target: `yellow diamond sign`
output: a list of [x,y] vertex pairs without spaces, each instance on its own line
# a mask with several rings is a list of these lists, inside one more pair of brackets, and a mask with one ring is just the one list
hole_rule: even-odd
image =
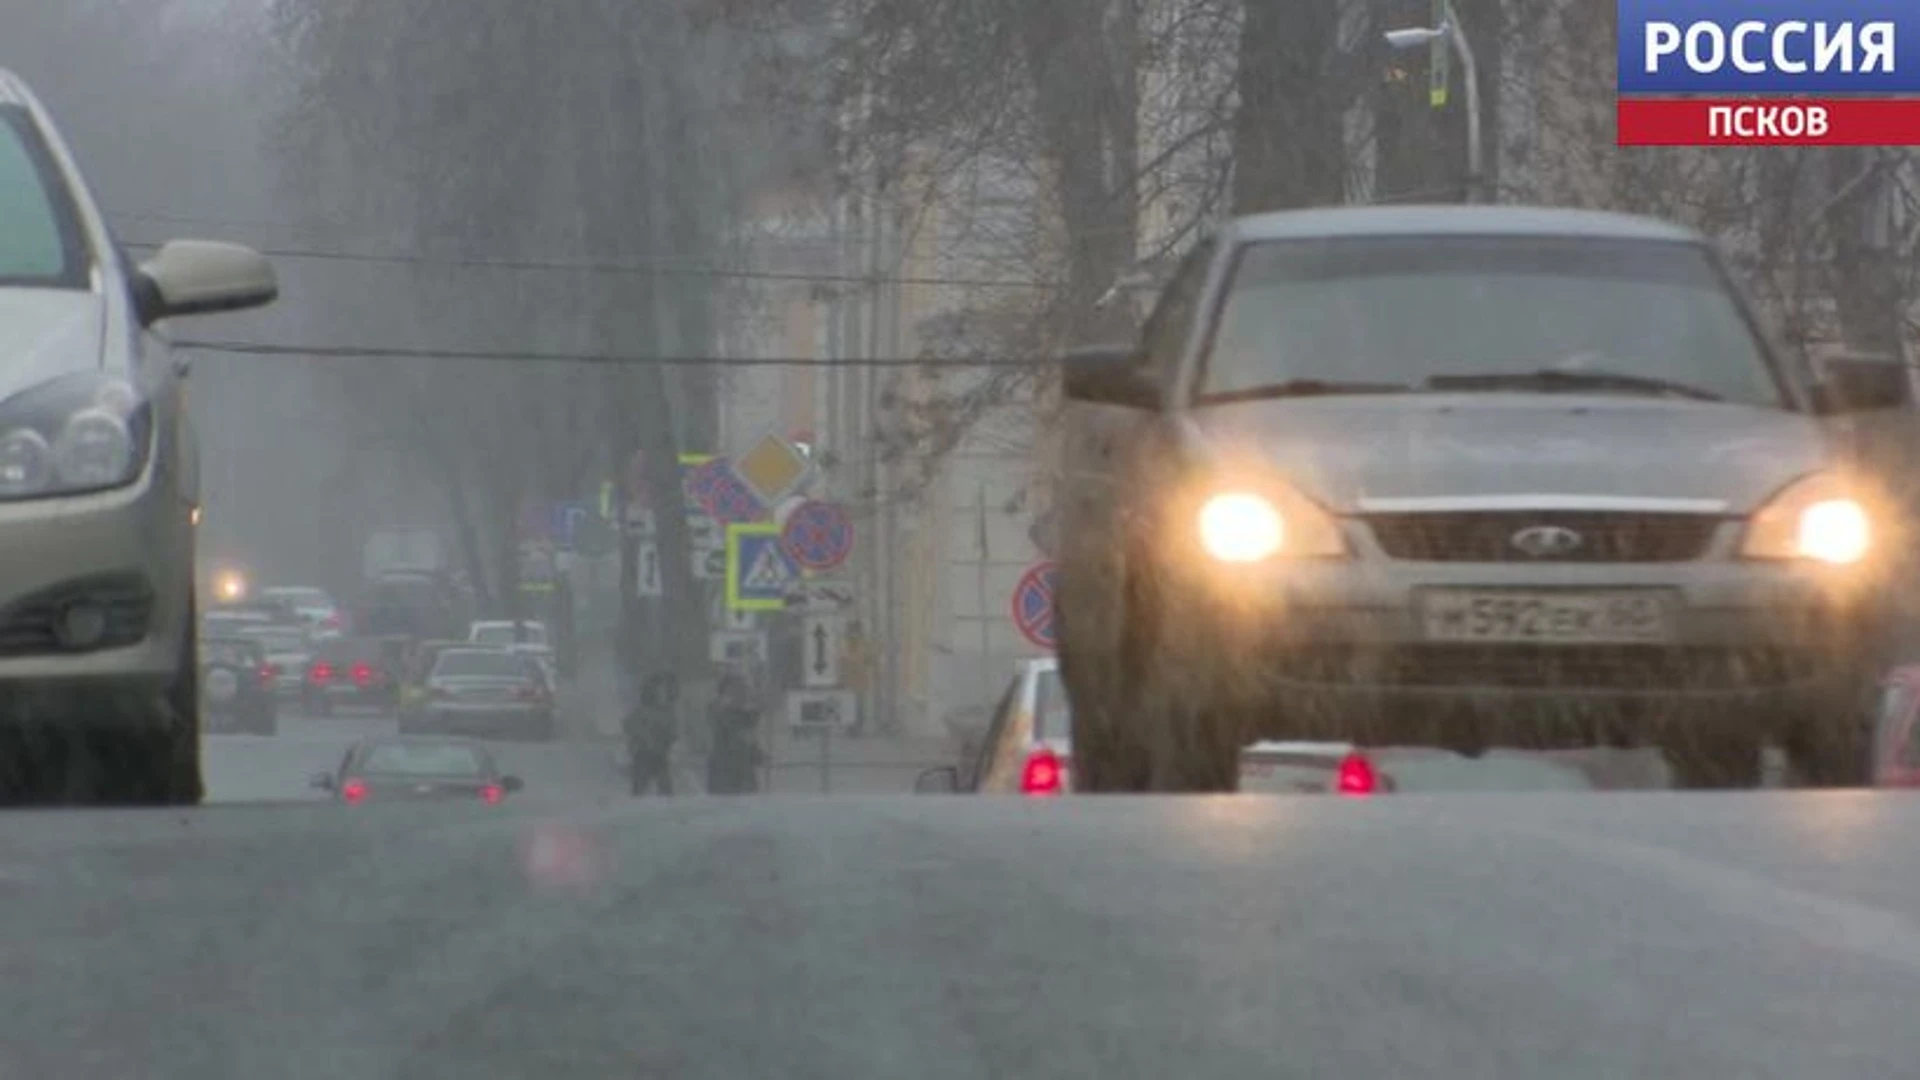
[[734,473],[768,506],[772,507],[793,490],[806,476],[809,466],[807,458],[793,445],[775,435],[767,434],[733,464]]

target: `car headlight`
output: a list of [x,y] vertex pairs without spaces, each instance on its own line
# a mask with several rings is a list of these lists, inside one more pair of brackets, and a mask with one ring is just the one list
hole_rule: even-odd
[[0,499],[26,499],[106,489],[133,482],[145,466],[151,438],[151,411],[131,384],[90,371],[64,376],[32,388],[0,404]]
[[1742,548],[1744,557],[1762,559],[1801,559],[1840,565],[1857,564],[1871,552],[1874,542],[1874,525],[1871,513],[1842,480],[1832,474],[1818,474],[1795,481],[1767,502],[1751,519]]
[[1330,514],[1306,498],[1290,491],[1257,491],[1249,489],[1218,492],[1202,501],[1196,519],[1202,549],[1217,561],[1235,564],[1257,563],[1275,557],[1331,557],[1345,554],[1345,546],[1338,524]]

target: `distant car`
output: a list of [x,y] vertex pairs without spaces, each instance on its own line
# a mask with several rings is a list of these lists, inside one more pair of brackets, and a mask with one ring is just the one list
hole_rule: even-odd
[[404,731],[427,730],[519,735],[547,741],[555,736],[554,700],[535,659],[506,649],[470,647],[440,651],[426,680],[427,700],[418,711],[403,717]]
[[262,643],[256,638],[235,636],[231,637],[204,637],[199,641],[200,668],[200,690],[204,723],[210,732],[236,732],[271,735],[277,732],[277,710],[274,698],[273,678]]
[[477,801],[495,805],[524,787],[519,777],[503,773],[487,747],[469,739],[401,737],[364,739],[353,743],[336,769],[315,775],[310,783],[344,804],[397,801]]
[[[1258,741],[1242,749],[1239,766],[1241,792],[1267,794],[1335,794],[1353,796],[1406,792],[1508,790],[1589,790],[1602,785],[1585,763],[1534,753],[1498,750],[1471,759],[1448,751],[1418,747],[1361,748],[1345,742]],[[1054,658],[1022,660],[970,762],[926,770],[915,781],[919,792],[1052,796],[1072,793],[1071,712]]]
[[313,655],[313,643],[305,627],[263,624],[242,626],[236,634],[258,641],[263,648],[274,694],[279,698],[299,698]]
[[321,589],[304,586],[275,586],[261,589],[259,595],[261,600],[283,604],[289,608],[309,627],[316,637],[338,636],[346,632],[344,613],[328,593]]
[[428,696],[427,680],[440,653],[450,649],[471,649],[473,644],[465,640],[440,639],[416,642],[407,656],[398,697],[398,717],[403,730],[420,719]]
[[392,645],[387,640],[378,638],[340,637],[323,639],[315,643],[313,658],[309,664],[302,696],[304,708],[311,715],[328,716],[338,707],[376,708],[384,711],[394,709],[398,698],[398,670],[392,659]]

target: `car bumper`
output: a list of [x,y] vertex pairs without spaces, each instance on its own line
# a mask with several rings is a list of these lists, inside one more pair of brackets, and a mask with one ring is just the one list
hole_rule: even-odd
[[[0,504],[0,681],[10,692],[26,689],[57,691],[67,685],[119,681],[163,683],[177,671],[188,626],[192,589],[192,529],[187,501],[150,466],[146,476],[130,487],[73,497]],[[53,639],[53,621],[65,606],[81,598],[100,604],[108,616],[107,645],[89,650],[65,650]]]
[[[1357,708],[1464,706],[1486,709],[1562,710],[1569,704],[1686,702],[1690,708],[1800,710],[1858,692],[1882,639],[1884,615],[1857,583],[1841,581],[1821,568],[1708,560],[1669,564],[1448,564],[1362,560],[1276,566],[1217,593],[1212,615],[1224,604],[1244,623],[1233,636],[1250,648],[1261,675],[1303,708],[1345,713]],[[1671,635],[1657,643],[1463,643],[1431,639],[1419,611],[1424,589],[1660,590],[1670,599]]]

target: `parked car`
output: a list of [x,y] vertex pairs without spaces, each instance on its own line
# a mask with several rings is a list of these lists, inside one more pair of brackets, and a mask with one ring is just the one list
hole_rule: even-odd
[[0,682],[47,707],[9,710],[0,722],[57,716],[56,727],[37,729],[35,740],[62,737],[67,753],[31,755],[7,770],[8,795],[35,800],[61,792],[73,758],[84,755],[93,765],[89,801],[190,805],[203,797],[199,732],[201,673],[197,652],[195,523],[200,496],[196,436],[184,393],[185,359],[173,354],[165,327],[176,318],[265,306],[279,293],[271,266],[255,251],[227,244],[176,240],[135,266],[115,237],[49,113],[19,78],[0,70],[0,205],[6,206],[0,240],[0,337],[8,360],[0,373],[0,498],[5,507],[0,536],[7,569],[0,577]]
[[205,725],[209,731],[274,735],[277,731],[277,709],[274,690],[275,678],[269,666],[263,644],[255,637],[205,637],[199,642],[201,698]]

